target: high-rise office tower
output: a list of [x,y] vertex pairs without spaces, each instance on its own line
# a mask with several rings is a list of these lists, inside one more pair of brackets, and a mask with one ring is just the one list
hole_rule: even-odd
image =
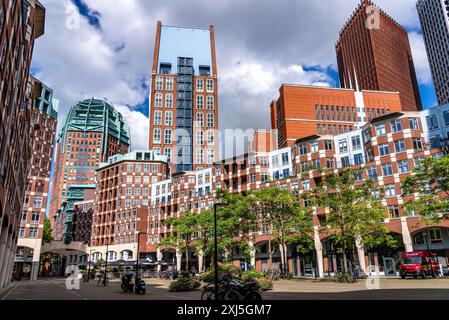
[[218,148],[218,79],[213,25],[207,30],[179,27],[163,26],[159,20],[157,28],[151,79],[149,150],[150,149],[169,158],[171,173],[182,171],[191,171],[211,166],[214,161]]
[[340,85],[344,88],[355,88],[357,82],[361,90],[396,91],[400,93],[403,111],[414,111],[422,109],[421,100],[407,32],[404,28],[383,11],[376,7],[368,0],[363,0],[341,31],[336,47],[337,58],[340,80]]
[[428,57],[435,87],[436,96],[440,105],[449,103],[449,2],[446,0],[419,0],[417,3],[417,8],[421,23]]
[[49,189],[52,161],[57,124],[58,105],[58,101],[53,99],[53,90],[35,78],[31,77],[32,83],[32,88],[34,100],[32,118],[33,127],[30,131],[30,135],[32,139],[31,157],[30,166],[28,173],[22,212],[20,217],[19,236],[16,255],[16,265],[14,269],[14,277],[17,279],[25,279],[36,280],[38,274],[44,222],[46,213],[47,201]]
[[20,1],[2,0],[0,4],[0,291],[11,282],[11,276],[14,263],[19,227],[19,219],[22,208],[31,152],[32,141],[29,132],[33,129],[31,115],[33,110],[32,81],[29,76],[31,61],[35,40],[44,34],[45,22],[45,8],[36,0]]
[[96,184],[96,170],[102,162],[107,162],[108,158],[116,154],[127,154],[130,144],[130,136],[129,129],[122,115],[108,102],[92,98],[87,100],[81,101],[71,108],[63,124],[57,140],[55,166],[52,187],[50,210],[49,216],[53,224],[56,213],[61,207],[62,203],[67,200],[70,185],[82,186]]

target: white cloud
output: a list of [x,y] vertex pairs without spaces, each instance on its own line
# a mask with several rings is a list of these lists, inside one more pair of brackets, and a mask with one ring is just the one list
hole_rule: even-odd
[[131,110],[128,106],[116,106],[117,110],[125,117],[129,126],[131,137],[131,150],[144,150],[148,149],[148,145],[149,123],[148,118],[140,112]]
[[[38,70],[36,76],[55,90],[55,96],[61,101],[59,122],[77,100],[93,97],[107,98],[109,102],[118,105],[128,119],[132,131],[132,139],[136,147],[146,147],[148,120],[142,113],[123,106],[135,106],[143,103],[149,92],[147,83],[151,70],[156,21],[161,19],[164,24],[200,27],[204,28],[215,24],[220,83],[220,126],[224,128],[269,127],[269,103],[277,97],[279,88],[283,82],[320,85],[334,85],[325,70],[331,65],[335,70],[336,61],[334,44],[338,37],[338,32],[359,2],[359,0],[335,0],[330,4],[328,0],[275,1],[269,0],[231,0],[218,4],[203,0],[181,1],[157,0],[116,0],[112,1],[96,0],[83,0],[91,9],[100,12],[101,31],[89,24],[85,18],[80,18],[80,28],[73,30],[66,27],[66,9],[71,0],[41,0],[46,7],[46,34],[37,40],[32,65]],[[399,22],[414,30],[419,24],[415,7],[415,0],[377,0],[376,3]],[[418,77],[421,83],[428,84],[430,80],[427,59],[424,53],[422,40],[416,32],[410,32],[411,40]],[[319,66],[324,69],[309,70],[303,66]],[[241,116],[235,118],[237,111]]]
[[429,64],[426,50],[424,40],[422,35],[415,32],[410,32],[409,34],[410,44],[411,48],[418,80],[421,83],[427,85],[432,84],[432,77]]

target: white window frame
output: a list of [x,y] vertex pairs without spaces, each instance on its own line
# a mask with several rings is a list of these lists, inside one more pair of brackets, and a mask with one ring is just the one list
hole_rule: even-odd
[[207,93],[213,93],[214,91],[214,83],[213,79],[206,79],[206,89]]
[[208,96],[207,95],[206,100],[207,98],[206,105],[207,110],[214,110],[215,106],[215,101],[214,96]]
[[165,114],[165,125],[168,126],[172,126],[173,124],[173,112],[171,111],[166,111]]
[[200,95],[199,94],[196,98],[196,108],[199,109],[204,109],[204,96]]
[[169,93],[165,95],[165,104],[166,108],[171,108],[169,109],[173,108],[173,94]]
[[[161,144],[162,138],[162,134],[161,129],[157,128],[156,127],[153,131],[153,143],[156,144]],[[160,153],[160,148],[159,151]]]
[[162,125],[162,111],[158,110],[157,109],[154,113],[154,125]]
[[197,79],[196,84],[196,91],[199,92],[204,92],[204,79]]
[[214,128],[215,126],[215,118],[213,113],[207,113],[207,124],[206,122],[207,128]]
[[167,77],[166,80],[166,91],[173,91],[174,80],[173,77]]
[[161,93],[156,93],[155,96],[155,107],[158,108],[162,108],[163,104],[163,94]]
[[165,129],[164,132],[164,144],[172,144],[172,130],[170,129]]
[[161,76],[156,76],[155,89],[156,90],[162,91],[164,86],[164,78]]

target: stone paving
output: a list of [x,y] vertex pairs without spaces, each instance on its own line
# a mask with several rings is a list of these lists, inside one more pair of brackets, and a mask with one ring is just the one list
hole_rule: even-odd
[[[433,279],[419,280],[409,279],[405,280],[397,279],[380,279],[378,283],[362,280],[354,284],[343,284],[326,281],[302,280],[282,280],[274,282],[274,290],[264,293],[263,300],[358,300],[362,299],[375,300],[386,299],[397,300],[449,300],[449,279]],[[81,282],[79,290],[67,290],[64,279],[49,278],[39,280],[35,282],[17,282],[0,294],[0,300],[199,300],[201,296],[201,291],[182,293],[176,293],[168,292],[169,281],[150,279],[146,279],[147,287],[146,295],[126,294],[122,292],[119,281],[111,281],[108,287],[98,287],[96,280],[88,283]]]

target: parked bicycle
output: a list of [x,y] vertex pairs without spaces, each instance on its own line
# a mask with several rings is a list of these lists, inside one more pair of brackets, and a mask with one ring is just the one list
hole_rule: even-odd
[[109,285],[109,277],[108,277],[104,275],[103,275],[99,277],[98,281],[97,286],[100,286],[101,285],[105,287]]
[[[261,301],[262,297],[260,293],[261,289],[259,285],[255,282],[249,282],[243,283],[232,278],[228,277],[223,279],[219,282],[218,291],[218,300],[235,301],[239,301],[243,300],[250,301]],[[204,287],[202,295],[200,300],[215,300],[215,284],[209,284]]]

